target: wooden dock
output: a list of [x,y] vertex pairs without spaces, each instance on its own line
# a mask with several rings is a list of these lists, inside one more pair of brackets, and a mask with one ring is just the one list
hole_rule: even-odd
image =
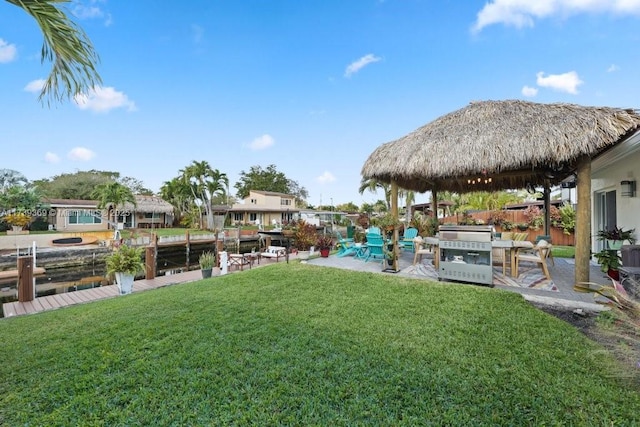
[[[20,315],[31,314],[78,304],[119,296],[118,286],[114,285],[100,287],[39,297],[27,302],[12,302],[3,304],[3,309],[4,317],[11,317]],[[150,280],[144,279],[134,281],[133,292],[139,292],[171,285],[196,281],[202,279],[202,274],[200,270],[195,270],[186,272],[157,277]]]

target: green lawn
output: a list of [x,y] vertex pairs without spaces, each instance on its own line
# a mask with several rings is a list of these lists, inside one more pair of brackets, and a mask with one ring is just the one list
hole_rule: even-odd
[[557,246],[555,244],[552,248],[552,255],[557,258],[574,258],[575,256],[575,247],[571,246]]
[[640,421],[640,394],[622,381],[619,368],[604,351],[571,326],[530,306],[517,294],[478,286],[436,283],[393,276],[317,267],[294,262],[279,264],[207,280],[29,316],[1,320],[0,425],[334,425],[637,425]]

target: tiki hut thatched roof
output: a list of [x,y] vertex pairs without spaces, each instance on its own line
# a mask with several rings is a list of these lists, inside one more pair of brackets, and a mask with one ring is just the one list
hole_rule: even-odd
[[473,102],[466,107],[443,116],[399,139],[381,145],[369,156],[362,169],[363,177],[389,183],[394,180],[401,188],[423,192],[433,189],[461,192],[542,186],[545,182],[552,185],[557,184],[575,171],[576,160],[585,154],[594,157],[617,143],[640,127],[640,115],[635,110],[603,107],[588,107],[570,104],[543,104],[514,100]]
[[162,213],[169,214],[173,212],[173,206],[161,198],[156,196],[135,195],[136,203],[135,207],[129,202],[125,203],[124,209],[144,213]]

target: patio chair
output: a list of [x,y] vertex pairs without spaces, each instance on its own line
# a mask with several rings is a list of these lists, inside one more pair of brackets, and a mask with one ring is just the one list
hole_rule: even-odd
[[412,253],[414,250],[414,238],[417,237],[418,233],[418,229],[417,229],[413,227],[408,227],[405,231],[400,243],[403,249],[407,249],[411,251]]
[[547,265],[547,259],[551,251],[552,245],[544,240],[540,240],[533,249],[533,252],[527,252],[518,250],[515,255],[515,266],[514,268],[515,272],[514,276],[517,276],[520,261],[526,261],[535,263],[540,265],[546,278],[551,281],[551,277]]
[[379,227],[371,226],[373,227],[369,227],[367,231],[367,234],[375,234],[382,235],[381,230]]
[[384,249],[385,244],[384,239],[381,235],[377,234],[368,233],[366,237],[367,239],[367,249],[368,247],[367,255],[364,262],[368,262],[371,258],[376,259],[380,259],[383,263],[385,258]]
[[423,247],[424,241],[420,236],[414,237],[414,251],[415,255],[414,256],[413,265],[416,265],[417,263],[422,261],[422,256],[426,254],[432,254],[433,252],[431,248]]
[[349,255],[355,255],[359,249],[355,245],[353,239],[349,238],[346,239],[342,237],[340,233],[336,231],[336,244],[338,248],[337,257],[341,257]]
[[[535,243],[537,244],[540,240],[544,240],[551,244],[552,244],[551,236],[549,235],[540,235],[536,237],[536,239]],[[550,253],[548,254],[548,258],[551,262],[551,264],[555,266],[553,255],[550,250]]]

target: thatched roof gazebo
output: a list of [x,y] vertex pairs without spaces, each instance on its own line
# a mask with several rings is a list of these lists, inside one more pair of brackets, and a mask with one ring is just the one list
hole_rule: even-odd
[[446,190],[461,193],[466,192],[538,187],[550,188],[575,173],[578,186],[578,203],[576,239],[576,281],[588,281],[590,242],[590,160],[632,134],[640,127],[640,115],[635,110],[603,107],[588,107],[570,104],[542,104],[516,100],[472,102],[467,106],[437,119],[399,139],[380,145],[367,159],[362,169],[363,178],[376,180],[419,192],[432,191],[432,202],[437,199],[437,191]]

